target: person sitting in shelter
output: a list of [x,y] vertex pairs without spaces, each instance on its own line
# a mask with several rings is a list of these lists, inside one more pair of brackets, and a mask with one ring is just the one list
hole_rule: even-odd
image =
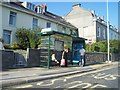
[[52,61],[56,61],[54,62],[59,63],[57,59],[55,58],[55,54],[52,54],[51,59],[52,57]]

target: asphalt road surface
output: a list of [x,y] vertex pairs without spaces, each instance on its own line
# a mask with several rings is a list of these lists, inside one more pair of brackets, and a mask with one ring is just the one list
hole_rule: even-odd
[[64,88],[66,90],[72,90],[74,88],[78,88],[78,90],[80,89],[87,88],[87,89],[94,88],[114,88],[118,89],[120,85],[118,85],[119,83],[118,84],[119,80],[118,80],[120,77],[120,75],[118,75],[118,67],[116,66],[112,66],[114,67],[108,67],[99,69],[99,70],[87,72],[86,73],[82,73],[68,76],[66,76],[58,78],[46,80],[32,83],[25,84],[17,86],[9,87],[10,88],[14,88],[18,89],[23,88],[40,88],[38,89],[45,88],[43,89],[48,88],[49,88],[53,90],[55,89],[56,90],[60,88]]

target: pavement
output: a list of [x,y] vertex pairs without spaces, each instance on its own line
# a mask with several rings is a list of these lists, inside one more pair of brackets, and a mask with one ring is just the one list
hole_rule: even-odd
[[0,74],[1,78],[0,79],[0,84],[1,88],[5,87],[9,87],[10,86],[24,84],[33,82],[45,80],[50,79],[57,78],[59,77],[71,75],[81,73],[92,71],[105,67],[111,66],[115,66],[118,65],[118,62],[113,62],[109,63],[104,63],[100,64],[90,65],[83,67],[76,66],[60,67],[53,67],[49,69],[45,68],[37,67],[29,68],[13,69],[12,69],[8,71],[1,71]]

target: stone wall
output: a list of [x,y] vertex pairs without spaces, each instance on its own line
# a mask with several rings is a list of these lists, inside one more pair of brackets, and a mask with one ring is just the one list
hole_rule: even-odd
[[111,60],[114,61],[120,61],[120,54],[116,54],[112,53],[111,56]]
[[0,56],[2,56],[2,59],[0,59],[0,62],[2,62],[2,67],[3,71],[5,69],[13,68],[16,63],[15,62],[14,56],[14,52],[9,50],[0,50],[0,54],[2,54]]
[[40,50],[38,49],[29,49],[28,47],[27,52],[27,67],[29,67],[40,66]]
[[[15,68],[28,67],[32,67],[39,66],[45,63],[42,62],[45,61],[47,66],[48,61],[47,63],[48,59],[48,52],[47,50],[33,49],[28,49],[27,51],[27,55],[25,52],[24,54],[16,53],[10,50],[0,50],[0,68],[1,70]],[[100,53],[92,52],[90,53],[86,53],[85,56],[85,60],[87,65],[104,62],[107,60],[107,53]],[[56,59],[60,62],[60,61],[62,57],[62,52],[58,51],[55,51],[51,50],[51,54],[49,55],[52,55],[54,52],[55,54]],[[120,59],[120,55],[118,54],[112,54],[110,58],[113,61],[119,61]],[[72,64],[72,54],[71,52],[67,55],[69,56],[68,59],[69,64]],[[55,66],[56,64],[56,63],[51,61],[51,56],[50,57],[50,64],[51,66]],[[47,57],[45,59],[43,58],[44,57],[40,58],[41,56]]]
[[105,53],[95,53],[97,52],[93,53],[95,52],[89,52],[91,53],[87,53],[86,52],[85,57],[86,64],[92,64],[104,62],[107,60],[107,54]]

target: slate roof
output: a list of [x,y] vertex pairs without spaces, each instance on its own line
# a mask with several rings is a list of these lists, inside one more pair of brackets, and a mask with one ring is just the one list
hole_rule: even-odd
[[65,20],[65,19],[60,16],[57,15],[47,11],[45,12],[45,16],[46,16],[59,22],[73,27],[77,29],[77,28],[70,23]]

